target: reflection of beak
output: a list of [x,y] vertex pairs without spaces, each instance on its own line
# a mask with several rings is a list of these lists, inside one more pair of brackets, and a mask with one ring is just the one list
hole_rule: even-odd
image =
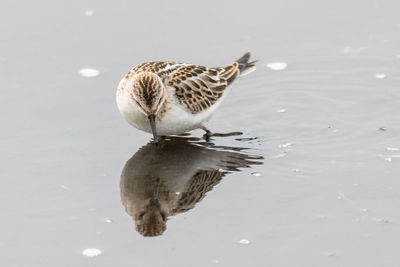
[[151,201],[151,203],[155,205],[159,205],[159,194],[160,182],[160,178],[158,178],[157,177],[156,182],[153,194]]
[[158,141],[156,129],[155,120],[155,115],[153,114],[154,115],[150,115],[148,116],[150,123],[150,124],[152,131],[156,147],[158,145]]

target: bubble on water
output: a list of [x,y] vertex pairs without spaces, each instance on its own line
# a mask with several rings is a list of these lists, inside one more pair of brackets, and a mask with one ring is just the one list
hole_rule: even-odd
[[391,147],[387,147],[386,150],[391,151],[399,151],[399,148]]
[[96,248],[87,248],[83,250],[82,253],[84,256],[93,257],[99,256],[102,252],[100,252],[102,251]]
[[251,173],[251,175],[258,177],[262,175],[260,172],[255,172]]
[[279,109],[275,112],[280,113],[285,113],[286,111],[286,109]]
[[380,73],[378,74],[377,74],[374,76],[378,79],[382,79],[386,78],[386,74]]
[[274,70],[284,70],[287,66],[288,64],[284,62],[271,62],[266,65],[269,69]]
[[84,12],[85,16],[93,16],[94,12],[93,10],[87,10]]
[[250,244],[250,241],[247,239],[242,239],[238,242],[241,244],[247,244],[245,245]]
[[86,77],[90,78],[91,77],[95,77],[99,75],[100,73],[100,71],[96,69],[86,68],[82,69],[79,72],[82,77]]

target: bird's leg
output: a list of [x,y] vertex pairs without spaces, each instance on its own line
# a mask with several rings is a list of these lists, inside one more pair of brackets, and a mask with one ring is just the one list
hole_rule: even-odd
[[210,141],[209,140],[212,135],[212,132],[208,129],[207,125],[203,123],[201,127],[199,127],[205,131],[205,135],[204,133],[203,137],[206,141]]

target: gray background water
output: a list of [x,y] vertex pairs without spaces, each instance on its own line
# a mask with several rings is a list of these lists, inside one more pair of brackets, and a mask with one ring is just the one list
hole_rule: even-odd
[[[3,0],[0,12],[0,112],[1,120],[0,145],[1,149],[0,190],[0,266],[398,266],[400,231],[400,158],[391,157],[400,151],[387,151],[388,147],[400,148],[400,70],[400,2],[396,0],[278,1],[17,1]],[[150,135],[133,129],[120,116],[115,103],[115,89],[121,77],[134,65],[149,60],[171,60],[213,66],[225,65],[250,50],[254,58],[259,59],[257,71],[236,82],[225,102],[210,123],[211,130],[220,131],[243,131],[245,137],[258,137],[255,141],[237,141],[235,137],[215,138],[213,142],[222,146],[246,146],[252,153],[264,155],[264,164],[230,174],[195,208],[186,213],[170,218],[167,231],[161,237],[144,238],[135,231],[133,221],[125,212],[120,199],[120,175],[125,162],[150,139]],[[101,74],[94,78],[79,77],[79,70],[85,67],[99,69]],[[272,72],[265,64],[275,61],[288,62],[288,69]],[[104,253],[94,258],[85,257],[80,253],[87,247],[97,247]],[[95,12],[90,18],[83,14],[89,9]],[[240,239],[249,239],[250,245],[239,244]],[[378,73],[387,74],[385,79],[376,79]],[[278,146],[293,142],[289,149]],[[262,176],[252,176],[251,172],[260,172]],[[286,113],[277,113],[277,109],[286,109]],[[385,125],[386,131],[376,130]]]

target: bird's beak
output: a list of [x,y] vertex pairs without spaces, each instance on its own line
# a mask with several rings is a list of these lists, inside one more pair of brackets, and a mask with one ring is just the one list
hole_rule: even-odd
[[154,139],[155,144],[156,146],[158,145],[158,141],[156,129],[155,120],[155,115],[153,114],[154,115],[149,115],[148,118],[150,122],[150,124],[152,131]]

